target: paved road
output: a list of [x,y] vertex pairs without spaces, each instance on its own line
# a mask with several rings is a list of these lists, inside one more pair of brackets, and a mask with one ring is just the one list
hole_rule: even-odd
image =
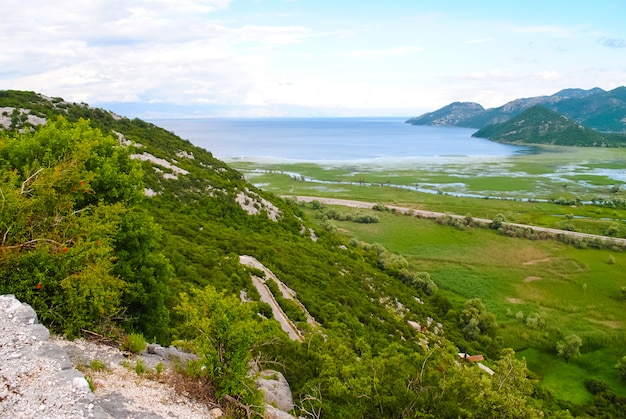
[[[626,239],[583,233],[529,225],[513,223],[504,223],[502,224],[524,228],[530,228],[535,231],[540,232],[544,232],[553,235],[566,235],[580,238],[599,239],[605,241],[610,241],[617,244],[626,245]],[[351,200],[306,196],[295,196],[297,200],[303,202],[311,202],[316,200],[323,204],[332,205],[341,205],[356,208],[366,208],[371,209],[376,203]],[[416,216],[422,218],[429,218],[436,219],[446,215],[464,220],[465,216],[429,211],[413,209],[407,207],[403,207],[391,205],[386,205],[389,209],[394,209],[398,212],[404,214],[410,211]],[[473,218],[474,221],[483,224],[490,224],[492,220],[480,218]]]

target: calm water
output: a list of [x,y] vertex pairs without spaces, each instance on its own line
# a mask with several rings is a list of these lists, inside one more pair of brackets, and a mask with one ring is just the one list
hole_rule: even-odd
[[363,118],[284,118],[188,119],[159,119],[152,122],[203,148],[212,152],[215,157],[228,161],[239,160],[262,160],[318,162],[393,159],[458,156],[477,157],[503,157],[530,152],[530,148],[496,143],[485,139],[471,138],[474,129],[414,126],[403,123],[407,118]]

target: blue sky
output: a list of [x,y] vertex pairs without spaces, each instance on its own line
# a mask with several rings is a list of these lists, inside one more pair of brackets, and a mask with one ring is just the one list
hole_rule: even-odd
[[64,5],[46,0],[3,0],[0,30],[0,89],[25,89],[105,107],[128,116],[289,116],[416,115],[433,110],[454,101],[475,101],[486,107],[498,106],[516,98],[550,94],[568,87],[612,89],[626,84],[626,2],[613,0],[579,1],[507,1],[333,0],[94,0]]

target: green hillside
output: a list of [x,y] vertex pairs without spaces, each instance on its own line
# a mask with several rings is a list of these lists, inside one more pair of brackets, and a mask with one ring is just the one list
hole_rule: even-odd
[[601,92],[583,97],[560,101],[549,107],[549,108],[574,120],[589,128],[603,132],[626,132],[626,87],[622,86],[607,92]]
[[621,133],[626,132],[626,87],[621,86],[610,91],[595,88],[587,90],[579,89],[564,89],[552,95],[516,99],[496,108],[483,109],[479,104],[473,103],[460,107],[458,101],[435,111],[407,120],[408,124],[421,125],[454,126],[481,129],[493,124],[506,122],[534,106],[539,105],[556,112],[588,128],[605,133]]
[[[494,317],[479,299],[471,299],[458,312],[439,292],[428,274],[379,244],[369,244],[337,235],[332,213],[327,211],[317,227],[307,221],[301,206],[255,188],[237,172],[208,152],[148,122],[124,118],[106,111],[28,92],[0,91],[0,177],[0,294],[11,293],[35,308],[40,319],[54,331],[74,337],[90,331],[118,340],[130,333],[141,333],[149,340],[194,350],[200,358],[188,371],[219,404],[232,400],[254,412],[260,411],[259,396],[248,373],[250,363],[281,370],[287,378],[298,406],[294,413],[303,417],[364,418],[517,417],[569,416],[567,403],[558,402],[531,380],[524,361],[503,346]],[[276,294],[278,302],[303,335],[304,342],[289,340],[252,283],[252,275],[263,276],[262,271],[239,264],[241,255],[253,256],[296,292],[297,298],[317,322],[308,322],[299,305]],[[489,375],[472,363],[459,361],[458,352],[481,353],[494,374]],[[233,417],[247,417],[246,409],[230,409]],[[620,414],[619,407],[601,405],[605,412]],[[353,217],[351,222],[374,222],[372,217]]]
[[544,107],[538,105],[530,108],[518,115],[505,122],[486,126],[473,134],[474,137],[485,138],[495,141],[505,143],[544,144],[567,146],[579,146],[588,147],[623,146],[626,142],[626,137],[612,134],[604,134],[585,127],[574,121]]

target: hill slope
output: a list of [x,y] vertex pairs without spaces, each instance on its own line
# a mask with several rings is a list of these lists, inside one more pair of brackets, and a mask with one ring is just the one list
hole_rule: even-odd
[[[188,372],[202,380],[202,389],[227,406],[232,417],[247,417],[261,403],[248,372],[251,365],[279,368],[290,383],[297,405],[294,414],[310,417],[541,417],[543,408],[561,410],[549,397],[537,398],[525,364],[498,340],[496,320],[479,299],[470,300],[459,313],[438,293],[429,275],[381,246],[345,240],[333,233],[333,223],[325,223],[326,230],[313,232],[297,203],[262,192],[210,153],[148,122],[124,118],[106,111],[28,92],[1,91],[2,124],[7,130],[0,133],[0,237],[0,294],[10,293],[33,306],[43,322],[56,331],[74,336],[90,331],[117,338],[131,332],[142,333],[150,340],[176,344],[198,353],[199,359]],[[281,296],[277,284],[264,278],[279,305],[304,336],[304,342],[291,341],[272,318],[272,309],[260,299],[251,277],[265,277],[264,271],[241,265],[240,256],[251,255],[296,293],[300,305]],[[495,372],[493,376],[466,362],[459,362],[458,352],[483,352]],[[309,323],[302,305],[316,321]]]
[[599,133],[553,111],[538,105],[526,110],[520,114],[503,123],[489,125],[474,133],[473,137],[486,138],[494,141],[507,143],[544,144],[570,146],[603,146],[624,144],[624,139],[620,140],[617,136]]

